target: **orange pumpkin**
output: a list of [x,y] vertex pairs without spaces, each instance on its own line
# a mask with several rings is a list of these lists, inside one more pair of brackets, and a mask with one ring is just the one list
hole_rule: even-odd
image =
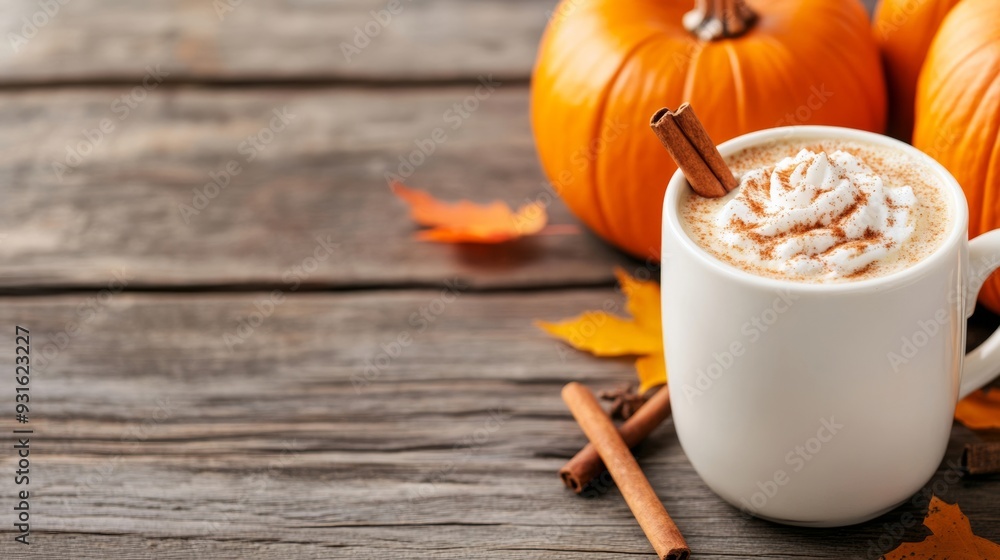
[[[1000,227],[1000,24],[1000,3],[996,0],[962,0],[945,18],[931,46],[918,82],[913,144],[942,163],[959,181],[968,199],[970,215],[969,232],[971,237]],[[1000,312],[1000,279],[995,274],[986,284],[980,294],[980,300],[995,312]]]
[[914,102],[919,74],[929,47],[942,21],[951,9],[960,0],[882,0],[873,18],[873,32],[881,49],[888,88],[889,108],[889,133],[905,141],[910,141],[914,120]]
[[659,108],[691,101],[712,138],[718,143],[753,130],[793,124],[829,124],[882,132],[885,123],[886,99],[880,59],[866,12],[856,0],[699,0],[691,12],[692,0],[563,0],[556,8],[541,43],[532,82],[531,117],[540,160],[555,190],[587,225],[610,242],[638,257],[659,259],[661,206],[665,185],[676,167],[649,128],[649,117]]

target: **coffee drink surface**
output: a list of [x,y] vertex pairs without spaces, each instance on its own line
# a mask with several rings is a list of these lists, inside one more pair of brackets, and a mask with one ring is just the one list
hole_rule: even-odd
[[704,198],[690,191],[681,198],[681,220],[689,236],[706,251],[722,261],[756,275],[803,282],[830,283],[869,279],[900,271],[926,258],[940,245],[954,220],[950,200],[935,171],[919,160],[893,148],[851,141],[775,141],[749,148],[725,158],[740,181],[740,186],[723,198]]

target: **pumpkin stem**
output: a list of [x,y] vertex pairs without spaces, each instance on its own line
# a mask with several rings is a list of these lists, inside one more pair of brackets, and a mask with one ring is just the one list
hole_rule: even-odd
[[757,18],[757,14],[747,6],[744,0],[695,0],[695,8],[684,15],[683,22],[685,28],[700,39],[706,41],[733,38],[743,34],[752,28]]

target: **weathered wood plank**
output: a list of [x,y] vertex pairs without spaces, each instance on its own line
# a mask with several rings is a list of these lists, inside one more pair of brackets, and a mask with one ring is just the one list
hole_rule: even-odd
[[[0,26],[0,35],[6,40],[0,51],[0,84],[50,83],[103,80],[140,81],[150,66],[158,66],[175,81],[333,80],[456,80],[491,73],[504,78],[525,80],[529,75],[539,37],[556,4],[555,0],[440,0],[415,2],[411,0],[353,0],[349,2],[311,2],[300,0],[149,0],[139,3],[126,0],[7,0]],[[863,0],[870,10],[877,0]],[[42,4],[54,5],[47,14]]]
[[[623,557],[650,554],[650,548],[615,489],[588,500],[563,490],[554,470],[585,441],[559,399],[559,387],[574,378],[598,388],[611,388],[634,377],[630,360],[600,360],[572,351],[541,335],[530,323],[533,318],[556,319],[622,299],[610,289],[524,293],[443,293],[439,290],[287,295],[252,332],[237,332],[240,320],[266,308],[267,294],[119,294],[87,313],[87,294],[1,299],[0,324],[28,326],[33,334],[33,469],[35,553],[47,557],[97,558],[126,549],[136,558],[222,557],[465,558],[483,556],[522,558]],[[865,558],[920,534],[919,523],[903,528],[904,513],[922,517],[921,504],[905,506],[871,523],[835,530],[795,529],[746,518],[713,495],[700,481],[683,456],[669,423],[637,452],[641,463],[699,558]],[[1000,540],[997,476],[929,486],[949,501],[958,501],[980,535]],[[962,444],[981,437],[957,425],[947,457],[957,459]],[[18,552],[6,527],[0,555],[11,558]],[[0,346],[0,361],[14,362],[10,341]],[[79,332],[62,339],[67,321],[79,322]],[[4,497],[12,495],[12,477],[0,481]],[[12,395],[12,379],[3,377],[0,394]],[[244,338],[229,349],[226,332]],[[366,362],[381,367],[365,379]],[[5,469],[12,466],[11,454],[0,454]],[[11,419],[4,415],[1,428],[12,429]]]
[[0,181],[4,202],[0,211],[0,255],[6,264],[0,287],[101,286],[125,269],[131,286],[261,285],[289,287],[301,283],[317,286],[437,285],[454,277],[478,287],[611,284],[611,269],[626,258],[588,233],[542,236],[503,246],[457,246],[417,242],[405,205],[390,193],[385,172],[399,173],[413,187],[424,188],[445,199],[467,198],[483,202],[499,198],[517,207],[530,201],[548,202],[552,224],[577,223],[545,181],[537,163],[527,115],[527,87],[500,83],[489,89],[472,85],[425,89],[261,89],[250,91],[158,88],[128,107],[121,99],[129,89],[0,92]]
[[[0,49],[0,84],[49,83],[102,80],[140,82],[150,65],[170,74],[169,80],[194,81],[341,80],[456,80],[492,73],[499,77],[524,80],[529,76],[535,49],[555,0],[353,0],[349,2],[318,2],[298,0],[150,0],[139,3],[123,0],[52,0],[48,2],[13,0],[5,3],[0,32],[5,44]],[[47,14],[42,4],[54,4]]]

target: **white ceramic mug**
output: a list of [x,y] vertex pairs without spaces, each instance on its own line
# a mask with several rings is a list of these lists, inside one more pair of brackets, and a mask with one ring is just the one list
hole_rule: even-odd
[[881,277],[837,284],[799,283],[754,275],[714,258],[687,236],[680,221],[679,200],[690,187],[681,173],[674,174],[666,191],[663,214],[662,299],[665,344],[674,423],[681,445],[700,477],[722,498],[748,513],[780,523],[811,526],[837,526],[859,523],[889,511],[918,491],[933,475],[945,453],[957,400],[988,382],[1000,369],[1000,337],[995,333],[976,350],[965,356],[966,323],[985,278],[1000,265],[1000,229],[968,241],[968,206],[960,186],[945,168],[912,146],[881,135],[837,127],[803,126],[765,130],[741,136],[718,147],[724,156],[772,140],[848,140],[888,147],[925,163],[938,177],[953,209],[952,225],[939,249],[909,268]]

